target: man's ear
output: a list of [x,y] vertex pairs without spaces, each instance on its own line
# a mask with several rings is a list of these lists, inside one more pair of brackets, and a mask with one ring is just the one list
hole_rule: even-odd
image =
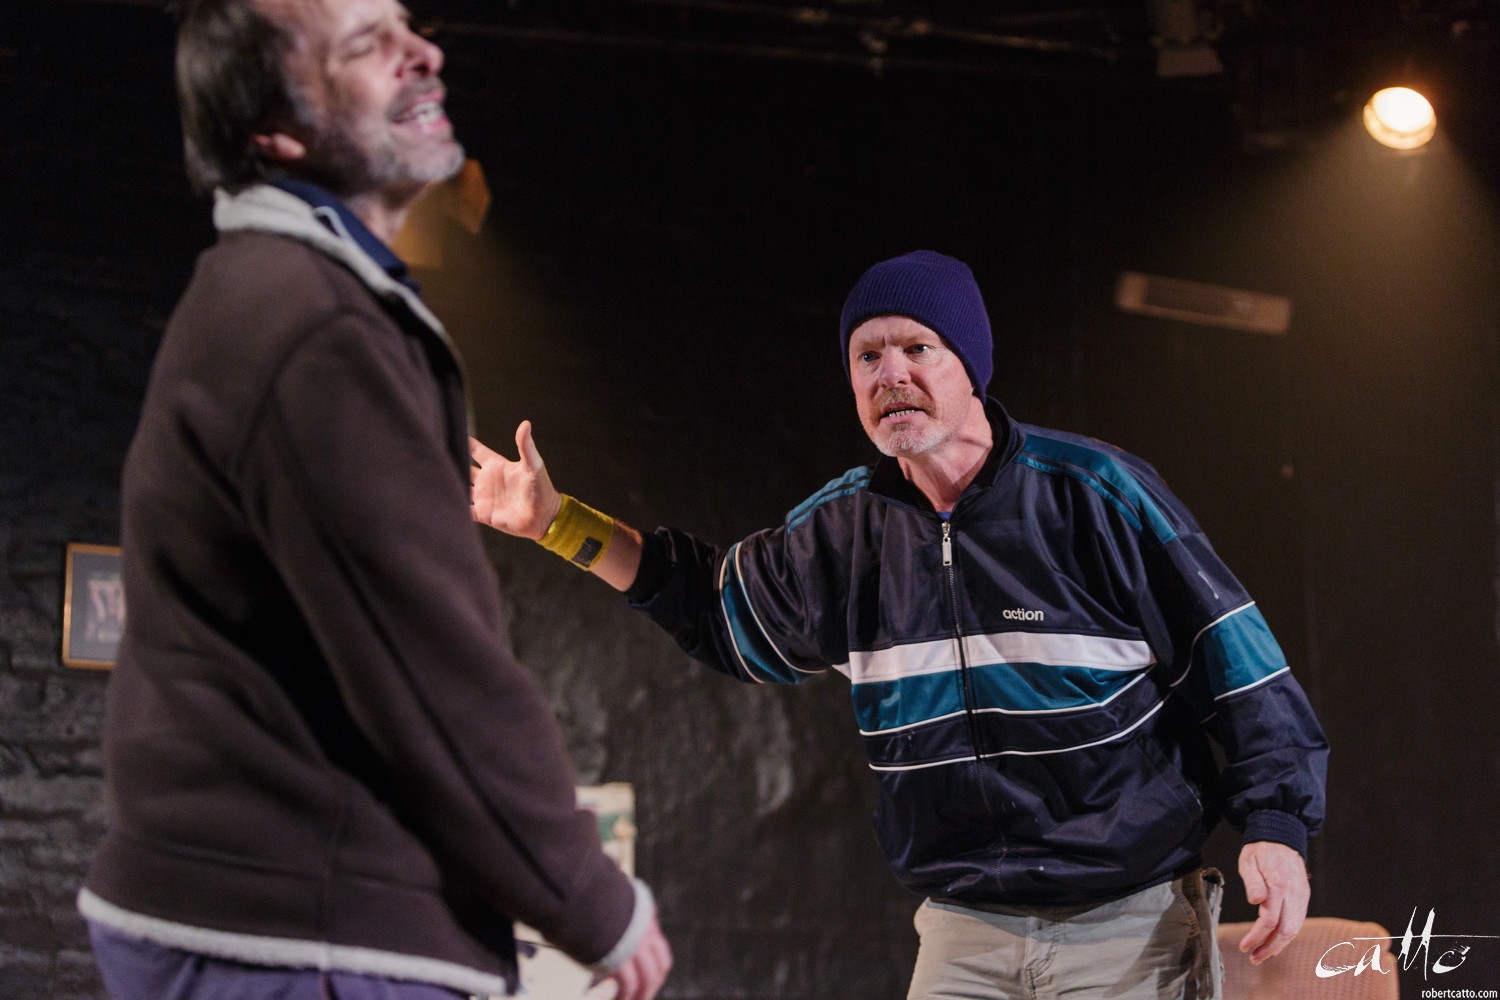
[[274,163],[287,164],[298,162],[307,156],[307,146],[302,142],[284,131],[271,131],[252,135],[252,139],[257,150],[263,158]]

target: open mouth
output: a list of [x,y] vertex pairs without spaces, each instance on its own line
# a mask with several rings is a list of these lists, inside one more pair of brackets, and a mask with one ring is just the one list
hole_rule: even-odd
[[417,101],[406,108],[393,119],[396,124],[413,125],[420,127],[430,127],[446,123],[447,119],[445,113],[441,94],[435,94]]
[[904,401],[887,404],[881,411],[879,419],[882,423],[888,420],[901,421],[927,412],[921,408]]

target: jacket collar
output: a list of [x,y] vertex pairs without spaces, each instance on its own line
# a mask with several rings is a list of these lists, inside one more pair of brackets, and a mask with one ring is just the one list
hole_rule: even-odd
[[[977,492],[992,487],[1020,449],[1024,441],[1024,430],[1010,416],[999,401],[988,396],[985,401],[985,413],[992,430],[993,444],[979,472],[965,490],[960,502]],[[884,498],[921,511],[933,511],[932,506],[923,493],[904,476],[897,459],[882,455],[873,468],[869,488],[871,492]]]
[[257,184],[233,193],[220,189],[216,191],[213,218],[216,229],[221,233],[246,230],[272,233],[297,240],[318,250],[346,267],[380,299],[401,303],[424,324],[436,332],[452,351],[453,347],[442,324],[410,287],[395,278],[358,243],[347,229],[342,231],[323,222],[312,205],[299,196],[267,184]]
[[356,215],[344,201],[322,186],[309,181],[288,177],[280,177],[267,182],[272,186],[295,195],[312,206],[315,214],[331,231],[353,242],[392,277],[420,294],[420,285],[410,276],[407,264]]
[[[467,383],[462,359],[444,327],[411,287],[394,277],[353,239],[348,231],[339,232],[325,224],[307,201],[287,191],[265,184],[257,184],[233,193],[220,189],[215,192],[214,225],[221,234],[238,231],[255,231],[275,234],[299,241],[321,252],[349,269],[376,297],[389,305],[402,306],[437,338],[451,357],[461,383]],[[465,391],[464,400],[470,434],[474,425],[472,405]]]

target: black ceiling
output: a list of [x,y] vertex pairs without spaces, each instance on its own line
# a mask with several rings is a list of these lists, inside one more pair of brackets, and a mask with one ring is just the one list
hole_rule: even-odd
[[[1401,61],[1442,66],[1494,59],[1500,0],[1095,0],[1085,3],[1056,0],[549,0],[405,0],[425,23],[452,33],[483,34],[541,44],[628,47],[860,65],[878,71],[895,65],[990,74],[1110,75],[1135,83],[1137,74],[1157,77],[1161,52],[1195,44],[1211,46],[1232,76],[1243,53],[1267,46],[1304,48],[1322,62]],[[80,4],[170,7],[175,0],[77,0]]]
[[1422,85],[1440,108],[1459,91],[1472,110],[1474,92],[1484,93],[1486,117],[1495,91],[1500,0],[1103,0],[1075,4],[1057,0],[817,0],[411,0],[419,16],[441,35],[458,38],[491,37],[514,45],[622,49],[728,59],[812,63],[876,74],[925,72],[1065,81],[1148,92],[1194,89],[1221,96],[1239,120],[1246,146],[1281,148],[1333,116],[1356,109],[1375,86],[1398,80]]
[[1089,63],[1109,70],[1153,66],[1161,49],[1198,41],[1232,52],[1249,45],[1293,42],[1330,50],[1409,46],[1487,49],[1493,39],[1500,3],[1495,0],[1124,0],[1100,0],[1085,4],[1043,0],[997,0],[985,4],[958,0],[510,0],[416,0],[421,14],[455,30],[479,31],[560,44],[630,45],[722,52],[735,55],[878,64],[923,64],[976,72],[1007,72],[1009,62],[1027,70],[1030,63],[1051,62],[1053,73],[1084,72]]
[[[1310,126],[1359,106],[1375,85],[1401,78],[1424,85],[1442,113],[1466,108],[1476,130],[1488,131],[1500,78],[1496,39],[1500,23],[1500,0],[1096,0],[1086,4],[1055,0],[446,0],[406,0],[440,40],[568,50],[608,49],[726,60],[807,63],[871,74],[930,73],[1051,80],[1146,92],[1199,90],[1232,104],[1247,144],[1274,147],[1293,141]],[[126,4],[163,8],[167,0],[75,0],[81,7]]]

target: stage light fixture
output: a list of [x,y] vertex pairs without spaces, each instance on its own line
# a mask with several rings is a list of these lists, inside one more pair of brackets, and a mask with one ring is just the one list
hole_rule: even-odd
[[1227,287],[1195,281],[1127,271],[1120,274],[1115,291],[1115,304],[1122,311],[1172,319],[1204,326],[1225,328],[1258,333],[1280,335],[1289,332],[1293,301],[1284,296]]
[[1431,140],[1436,130],[1436,116],[1431,104],[1423,95],[1407,87],[1389,87],[1376,92],[1365,105],[1363,115],[1365,127],[1371,136],[1385,146],[1400,150],[1416,149]]

